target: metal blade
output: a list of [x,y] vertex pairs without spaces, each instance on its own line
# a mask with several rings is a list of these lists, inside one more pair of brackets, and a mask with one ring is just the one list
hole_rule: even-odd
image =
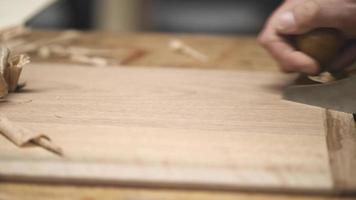
[[283,95],[284,99],[311,105],[340,111],[350,113],[356,113],[356,74],[347,78],[337,81],[329,83],[309,85],[297,85],[288,87],[285,91]]

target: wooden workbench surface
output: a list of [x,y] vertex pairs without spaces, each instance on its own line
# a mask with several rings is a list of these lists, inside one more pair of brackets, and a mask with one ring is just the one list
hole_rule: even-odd
[[[244,70],[277,70],[275,63],[257,44],[253,38],[247,37],[233,37],[211,36],[187,35],[145,34],[115,34],[92,33],[88,34],[82,34],[73,44],[102,48],[108,47],[113,48],[118,48],[139,49],[143,54],[125,63],[125,66],[150,66],[155,67],[160,66],[164,67],[168,66],[190,68],[191,66],[210,69],[212,68]],[[23,183],[0,183],[0,199],[110,199],[127,199],[132,198],[155,199],[231,199],[239,198],[244,199],[330,199],[335,197],[322,196],[312,195],[314,196],[303,195],[264,193],[236,191],[212,191],[173,189],[160,189],[100,186],[101,185],[68,185],[64,184],[58,185]],[[178,38],[205,54],[210,58],[207,62],[201,62],[186,56],[173,53],[167,50],[168,43],[173,38]],[[28,39],[52,37],[59,33],[51,32],[34,32],[27,36]],[[44,59],[32,55],[35,61],[53,61],[54,62],[59,60]]]
[[[118,34],[112,33],[79,33],[80,36],[70,41],[70,45],[98,49],[106,49],[121,50],[122,54],[125,50],[129,52],[136,49],[139,53],[128,60],[126,58],[124,64],[126,66],[178,67],[185,68],[199,68],[210,69],[214,68],[222,69],[267,70],[277,70],[274,60],[270,58],[264,50],[256,43],[255,38],[245,36],[235,37],[231,36],[175,34],[141,33],[122,33]],[[178,39],[208,57],[207,62],[202,62],[191,57],[174,52],[169,48],[169,44],[172,39]],[[66,32],[42,32],[36,31],[24,37],[28,41],[45,40],[49,38],[55,38]],[[30,56],[36,61],[58,61],[58,59],[42,59],[35,53]]]

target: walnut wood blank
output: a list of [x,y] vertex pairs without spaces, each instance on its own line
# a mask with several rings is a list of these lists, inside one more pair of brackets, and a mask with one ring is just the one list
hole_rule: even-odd
[[281,88],[292,78],[278,73],[265,72],[167,69],[161,68],[98,68],[62,65],[43,65],[33,64],[23,72],[28,82],[27,91],[9,96],[8,102],[0,104],[1,112],[20,125],[47,133],[66,153],[66,158],[60,158],[36,148],[18,149],[5,139],[0,138],[0,179],[34,180],[132,184],[235,188],[249,188],[321,191],[329,192],[333,190],[333,184],[326,145],[323,109],[285,101],[280,98]]

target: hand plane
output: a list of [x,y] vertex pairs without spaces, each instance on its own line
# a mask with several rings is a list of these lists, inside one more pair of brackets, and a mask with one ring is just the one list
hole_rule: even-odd
[[[335,79],[322,83],[313,81],[312,79],[308,79],[308,76],[302,75],[297,79],[296,83],[288,87],[284,90],[283,97],[284,99],[311,105],[344,112],[351,113],[355,116],[356,110],[356,73],[349,69],[336,72],[329,72]],[[314,58],[320,65],[323,71],[329,71],[326,67],[337,54],[339,54],[342,49],[346,44],[346,41],[343,36],[342,33],[334,29],[324,28],[315,30],[295,38],[295,44],[298,50],[299,50]]]

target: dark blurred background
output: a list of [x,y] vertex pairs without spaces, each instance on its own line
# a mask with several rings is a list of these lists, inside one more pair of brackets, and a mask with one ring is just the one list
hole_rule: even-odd
[[67,29],[90,30],[121,31],[127,32],[132,31],[174,32],[190,32],[232,34],[257,34],[262,27],[266,19],[271,13],[282,1],[280,0],[59,0],[47,9],[37,15],[26,24],[32,28],[51,29]]

